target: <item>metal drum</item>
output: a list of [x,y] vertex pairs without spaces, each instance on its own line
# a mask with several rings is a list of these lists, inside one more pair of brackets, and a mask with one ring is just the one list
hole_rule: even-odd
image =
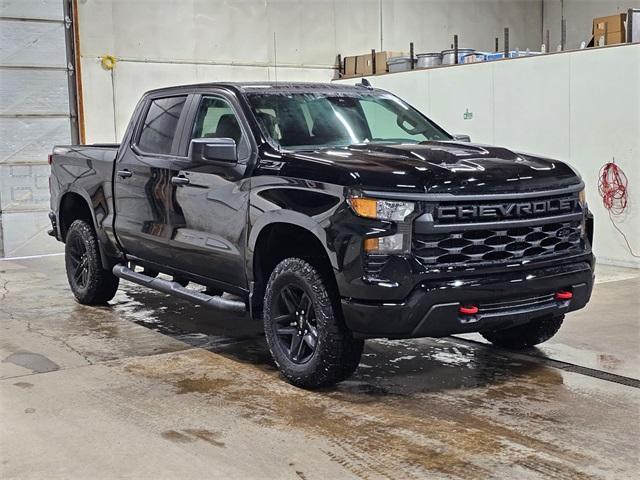
[[389,58],[388,62],[388,66],[389,72],[399,72],[406,71],[411,69],[411,57],[407,56],[397,56]]
[[[455,64],[455,50],[453,49],[442,50],[442,65],[450,65]],[[458,63],[463,63],[465,56],[475,53],[476,49],[466,48],[458,48]]]
[[416,68],[427,68],[437,66],[442,64],[442,55],[439,51],[434,53],[425,53],[417,55],[417,59]]

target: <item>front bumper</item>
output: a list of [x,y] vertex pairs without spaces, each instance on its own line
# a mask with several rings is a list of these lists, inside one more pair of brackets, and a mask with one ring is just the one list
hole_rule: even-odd
[[[406,299],[399,303],[364,302],[346,298],[342,300],[342,309],[347,325],[356,336],[368,338],[380,337],[393,338],[441,337],[453,334],[503,329],[528,322],[535,318],[547,315],[559,315],[585,307],[590,297],[594,279],[593,260],[591,256],[591,260],[515,272],[503,272],[482,276],[441,280],[425,281],[416,286]],[[474,304],[479,306],[478,314],[471,316],[459,314],[459,307],[465,304]],[[559,290],[572,290],[573,298],[567,301],[555,300],[552,295]]]

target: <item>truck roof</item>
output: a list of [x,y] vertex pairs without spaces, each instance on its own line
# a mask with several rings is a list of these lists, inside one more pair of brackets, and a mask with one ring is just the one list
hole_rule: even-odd
[[273,93],[286,91],[309,92],[346,92],[359,90],[363,88],[367,88],[371,91],[381,91],[377,89],[358,84],[348,85],[331,83],[297,82],[275,82],[268,81],[264,82],[212,82],[165,87],[151,90],[145,93],[152,93],[182,91],[192,88],[220,87],[235,90],[243,93],[258,92]]

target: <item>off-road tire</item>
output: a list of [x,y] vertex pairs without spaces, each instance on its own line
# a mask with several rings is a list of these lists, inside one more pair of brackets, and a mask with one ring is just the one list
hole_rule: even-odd
[[[103,268],[96,235],[91,225],[83,220],[75,220],[67,232],[65,243],[65,263],[68,281],[72,291],[77,301],[82,304],[89,305],[105,304],[114,297],[119,285],[119,278],[113,275],[112,272]],[[78,259],[86,264],[86,271],[78,276]],[[78,257],[79,250],[84,252]]]
[[[359,364],[364,344],[363,339],[355,339],[344,323],[337,293],[331,289],[318,270],[306,261],[298,258],[287,258],[279,263],[272,272],[267,285],[264,300],[263,318],[265,334],[269,349],[274,360],[281,372],[290,383],[301,388],[312,389],[331,386],[351,376]],[[274,302],[281,302],[282,290],[292,286],[300,290],[308,295],[308,299],[313,307],[313,320],[317,338],[314,350],[306,363],[296,363],[290,358],[283,340],[276,332],[279,325],[273,316],[280,307]]]
[[518,350],[530,348],[546,341],[553,337],[558,331],[563,323],[564,315],[559,316],[547,316],[532,320],[531,322],[523,325],[507,329],[489,332],[481,332],[481,335],[492,344],[509,349]]

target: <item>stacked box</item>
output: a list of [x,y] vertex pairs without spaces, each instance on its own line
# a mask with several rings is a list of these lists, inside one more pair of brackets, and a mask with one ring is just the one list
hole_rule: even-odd
[[[405,53],[393,51],[383,51],[381,52],[375,52],[375,58],[373,53],[354,56],[349,56],[344,58],[344,77],[349,77],[364,76],[388,72],[388,68],[387,61],[392,57],[406,55]],[[375,59],[375,73],[374,70],[374,57]]]
[[625,25],[626,17],[626,13],[621,13],[619,14],[596,18],[593,21],[593,26],[594,46],[604,45],[608,45],[626,42],[626,29]]

